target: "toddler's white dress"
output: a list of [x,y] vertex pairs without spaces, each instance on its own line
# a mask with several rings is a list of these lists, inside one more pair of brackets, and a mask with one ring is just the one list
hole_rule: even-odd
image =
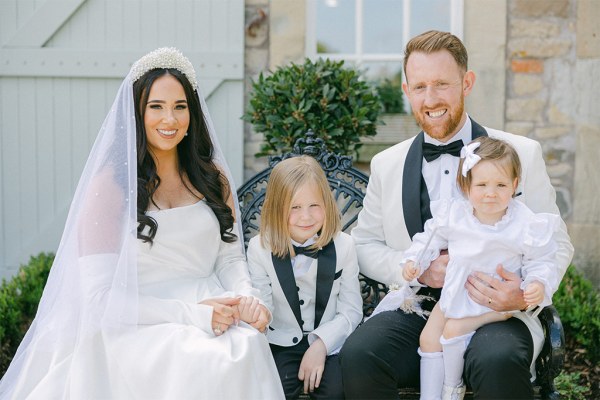
[[[560,225],[560,219],[558,215],[547,213],[534,213],[524,204],[514,199],[510,201],[507,211],[503,218],[493,226],[483,224],[474,216],[472,205],[465,199],[438,200],[430,205],[434,217],[426,222],[424,232],[415,235],[411,246],[404,254],[403,264],[407,260],[416,260],[434,229],[435,234],[428,249],[423,254],[423,270],[438,257],[441,249],[448,249],[449,258],[442,293],[439,301],[440,307],[447,318],[461,318],[480,315],[492,311],[490,308],[478,304],[470,298],[464,285],[471,272],[480,271],[501,280],[496,271],[496,266],[501,263],[505,269],[519,274],[523,280],[521,286],[522,290],[532,281],[537,280],[545,285],[545,297],[538,310],[551,303],[552,296],[560,283],[555,260],[557,245],[552,236]],[[544,341],[544,332],[536,313],[514,311],[514,316],[525,323],[531,333],[534,345],[533,361],[531,367],[533,377],[535,373],[535,360],[540,352]]]
[[428,249],[423,256],[424,264],[420,269],[425,270],[430,263],[438,257],[442,249],[448,249],[449,259],[443,289],[440,300],[440,307],[447,318],[461,318],[475,316],[491,311],[488,307],[480,305],[470,298],[464,286],[468,276],[476,271],[487,273],[497,279],[501,279],[496,272],[496,265],[502,264],[504,269],[518,274],[523,278],[522,289],[534,280],[540,281],[545,286],[545,296],[540,308],[551,304],[551,299],[559,284],[555,263],[555,257],[557,246],[552,236],[559,225],[559,216],[547,213],[534,213],[522,203],[513,199],[509,204],[506,214],[494,226],[482,224],[474,215],[472,205],[464,199],[455,199],[451,201],[442,200],[431,204],[433,218],[426,222],[424,232],[415,235],[411,246],[404,254],[404,260],[416,260],[434,229],[435,234]]

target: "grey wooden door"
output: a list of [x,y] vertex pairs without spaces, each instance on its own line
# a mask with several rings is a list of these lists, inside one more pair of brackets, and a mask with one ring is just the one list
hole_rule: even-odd
[[21,264],[40,251],[56,251],[73,192],[89,151],[121,81],[134,61],[147,52],[161,46],[176,46],[189,57],[196,68],[201,90],[207,100],[223,149],[232,169],[235,181],[241,184],[243,168],[243,125],[239,118],[243,112],[243,36],[244,2],[239,0],[1,0],[0,8],[0,277],[9,276]]

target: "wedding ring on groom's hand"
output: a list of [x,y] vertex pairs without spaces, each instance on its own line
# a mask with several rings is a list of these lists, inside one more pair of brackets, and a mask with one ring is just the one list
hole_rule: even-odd
[[492,303],[492,299],[490,298],[488,298],[488,304],[491,305]]
[[223,334],[224,333],[221,329],[221,325],[219,322],[215,328],[213,328],[213,332],[214,332],[216,336],[219,336]]

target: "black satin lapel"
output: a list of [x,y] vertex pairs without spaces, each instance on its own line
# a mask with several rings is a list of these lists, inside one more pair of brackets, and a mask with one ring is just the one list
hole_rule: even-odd
[[317,279],[316,290],[315,315],[314,328],[316,329],[319,325],[329,300],[334,280],[337,261],[335,246],[333,240],[328,244],[319,252],[318,259]]
[[[422,224],[417,232],[424,232],[424,223],[432,217],[430,206],[430,199],[427,186],[425,180],[423,176],[421,176],[420,198],[420,202],[421,206],[420,212]],[[412,239],[412,234],[411,237]]]
[[[402,179],[402,206],[406,227],[411,238],[417,233],[423,230],[423,221],[421,213],[421,208],[422,196],[421,192],[423,183],[422,172],[423,152],[422,147],[424,139],[424,133],[420,132],[416,137],[408,150],[405,161]],[[429,209],[429,203],[426,208]],[[427,196],[427,204],[428,202],[428,194]]]
[[472,119],[471,118],[472,130],[472,139],[483,136],[488,136],[488,134],[486,130]]
[[282,259],[275,256],[272,254],[272,259],[277,277],[288,302],[301,329],[302,329],[302,323],[300,306],[298,292],[290,258],[289,255]]

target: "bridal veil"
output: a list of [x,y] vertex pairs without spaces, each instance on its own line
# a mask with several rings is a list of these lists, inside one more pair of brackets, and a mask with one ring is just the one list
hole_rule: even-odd
[[[235,199],[235,186],[219,145],[205,101],[199,93],[194,71],[188,60],[175,49],[163,48],[154,51],[136,62],[120,86],[115,100],[102,126],[88,158],[73,198],[63,234],[37,313],[8,370],[0,382],[0,399],[21,398],[22,388],[33,398],[63,398],[84,399],[94,393],[100,397],[111,390],[106,384],[128,384],[119,380],[119,371],[113,367],[106,352],[114,338],[137,328],[138,308],[138,291],[136,258],[137,246],[137,182],[136,127],[132,84],[140,75],[154,68],[176,68],[181,70],[196,89],[208,130],[214,146],[214,162],[227,176],[230,188]],[[37,393],[36,388],[39,382],[45,382]],[[241,238],[241,229],[235,232]],[[239,240],[241,253],[244,247]]]

